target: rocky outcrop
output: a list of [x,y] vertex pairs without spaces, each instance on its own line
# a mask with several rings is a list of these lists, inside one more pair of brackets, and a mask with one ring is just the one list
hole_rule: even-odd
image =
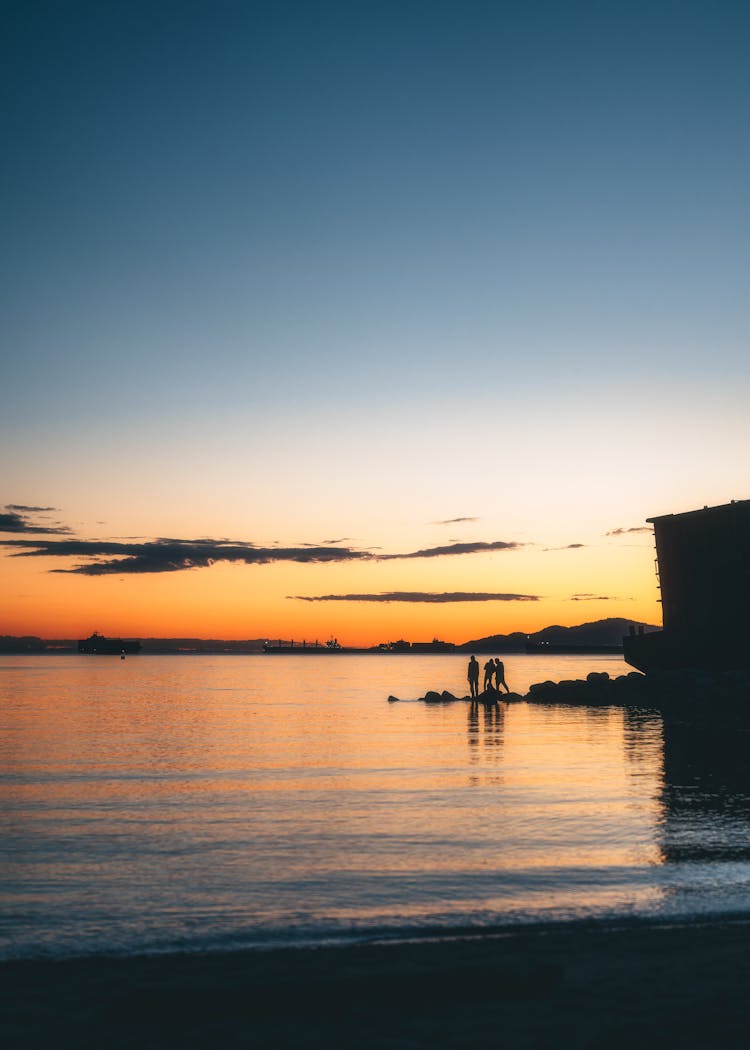
[[654,707],[665,711],[691,713],[707,709],[716,704],[726,707],[750,708],[750,671],[736,671],[714,672],[685,669],[644,674],[633,672],[612,679],[606,672],[589,674],[585,680],[537,683],[531,686],[526,698],[530,702],[599,705],[630,705]]
[[[593,707],[610,706],[628,706],[654,708],[675,719],[696,724],[721,725],[725,728],[750,733],[750,671],[738,670],[718,672],[685,669],[644,674],[635,671],[612,678],[605,672],[592,672],[584,679],[542,682],[533,684],[525,696],[514,693],[507,694],[489,690],[479,695],[478,702],[483,705],[521,701],[537,704],[558,704]],[[420,700],[426,703],[472,702],[469,696],[457,697],[449,692],[428,691]],[[397,701],[397,697],[389,696],[389,701]]]
[[[472,703],[472,698],[467,695],[458,697],[446,690],[439,692],[430,690],[423,696],[418,698],[416,702],[421,702],[433,704],[438,703]],[[486,690],[478,696],[477,702],[485,705],[506,702],[520,701],[524,699],[519,693],[506,693],[495,690]],[[400,698],[389,694],[388,702],[400,702]]]
[[636,704],[644,703],[646,692],[646,679],[644,675],[634,672],[612,679],[607,672],[591,672],[586,679],[564,680],[558,683],[547,681],[531,685],[526,698],[529,702],[556,703],[590,706]]

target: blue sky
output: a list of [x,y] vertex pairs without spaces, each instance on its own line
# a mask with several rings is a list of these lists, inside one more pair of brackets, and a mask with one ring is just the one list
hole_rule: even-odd
[[[486,509],[491,518],[527,500],[530,530],[548,491],[565,532],[560,473],[569,473],[573,504],[582,505],[580,473],[588,453],[596,470],[636,455],[640,469],[601,479],[590,499],[641,521],[645,515],[747,495],[748,294],[749,70],[746,54],[750,9],[740,3],[657,3],[5,3],[0,76],[3,89],[3,234],[0,258],[4,363],[0,408],[8,502],[55,503],[93,526],[98,498],[108,521],[118,501],[143,508],[144,533],[161,519],[177,530],[173,505],[193,484],[189,507],[209,504],[239,530],[233,477],[246,472],[254,494],[242,506],[284,507],[302,457],[318,466],[303,487],[307,502],[337,499],[337,516],[347,513],[326,473],[332,463],[362,480],[355,498],[374,509],[406,492],[416,521],[465,513],[472,491],[481,504],[489,476],[503,475]],[[140,480],[101,476],[112,457],[138,463]],[[438,477],[410,480],[435,459],[457,476],[452,495]],[[87,459],[96,469],[97,483],[63,476]],[[272,526],[284,533],[282,509]]]

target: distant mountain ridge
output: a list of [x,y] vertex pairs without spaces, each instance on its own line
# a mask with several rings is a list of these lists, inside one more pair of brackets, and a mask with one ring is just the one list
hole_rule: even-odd
[[631,626],[637,629],[642,626],[647,634],[662,629],[656,626],[624,618],[608,618],[570,627],[552,625],[533,633],[527,634],[518,631],[507,635],[498,634],[468,641],[460,646],[462,651],[486,652],[491,651],[513,652],[524,651],[527,642],[577,646],[618,646],[622,644],[623,637],[628,634]]
[[[529,634],[518,631],[507,634],[496,634],[468,641],[457,646],[456,652],[524,652],[527,642],[586,647],[619,646],[632,624],[636,629],[642,625],[647,634],[662,628],[625,618],[608,618],[571,627],[553,625]],[[163,654],[248,654],[262,652],[265,639],[230,640],[187,638],[141,638],[142,653]],[[44,639],[34,636],[0,636],[0,653],[20,653],[77,651],[77,639]],[[378,647],[372,646],[374,652]]]
[[39,637],[33,636],[8,636],[2,635],[0,638],[0,653],[13,653],[42,652],[46,650],[47,643]]

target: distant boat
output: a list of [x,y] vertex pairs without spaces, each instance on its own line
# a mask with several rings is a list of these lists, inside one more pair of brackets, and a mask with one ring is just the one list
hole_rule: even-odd
[[290,654],[339,653],[353,650],[346,650],[339,644],[337,639],[331,638],[323,646],[317,641],[309,643],[305,640],[299,642],[278,640],[277,642],[266,641],[263,646],[264,653],[283,654]]
[[118,638],[108,638],[95,632],[89,638],[78,641],[78,649],[79,653],[106,655],[116,655],[135,654],[141,651],[141,643],[136,640],[125,640]]

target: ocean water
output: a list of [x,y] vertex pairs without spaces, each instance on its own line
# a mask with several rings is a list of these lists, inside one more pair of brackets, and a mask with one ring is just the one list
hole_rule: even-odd
[[[143,656],[126,658],[47,655],[0,657],[0,958],[315,944],[549,920],[638,916],[681,916],[750,910],[750,779],[745,741],[692,731],[649,710],[504,704],[493,710],[414,702],[429,688],[466,692],[464,656]],[[506,656],[508,685],[523,693],[532,682],[585,676],[590,670],[628,671],[617,657]]]

